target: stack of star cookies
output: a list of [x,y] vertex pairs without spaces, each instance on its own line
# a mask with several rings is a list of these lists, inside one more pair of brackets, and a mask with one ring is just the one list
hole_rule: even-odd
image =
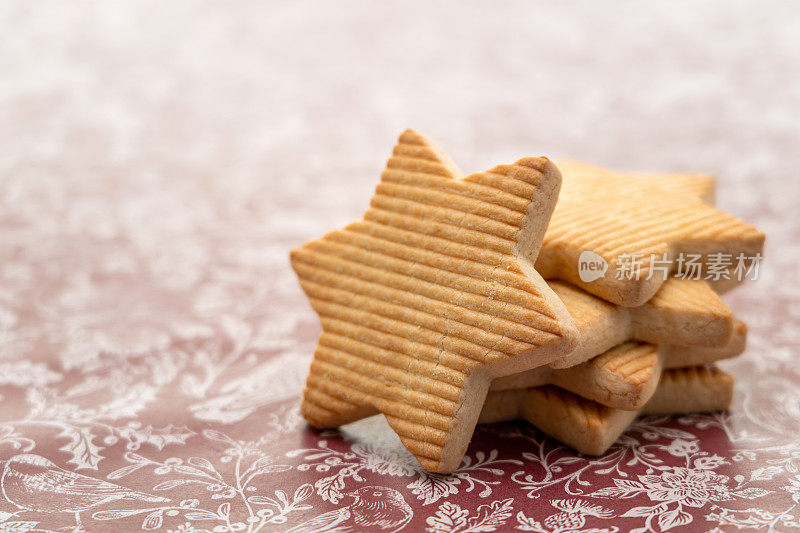
[[711,364],[744,351],[746,328],[717,295],[735,284],[739,263],[752,273],[763,246],[763,233],[713,207],[713,180],[700,175],[629,175],[571,162],[555,164],[544,157],[529,157],[465,177],[436,144],[411,130],[401,134],[363,219],[292,251],[291,263],[323,326],[304,391],[301,412],[314,427],[335,427],[381,412],[409,451],[430,471],[446,473],[458,468],[476,424],[521,418],[582,453],[602,455],[638,414],[725,410],[731,402],[733,378]]

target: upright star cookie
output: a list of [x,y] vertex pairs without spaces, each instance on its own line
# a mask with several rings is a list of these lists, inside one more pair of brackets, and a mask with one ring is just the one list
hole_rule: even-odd
[[552,362],[575,347],[576,329],[565,307],[532,266],[556,202],[561,181],[558,169],[547,158],[529,158],[464,177],[435,143],[412,131],[402,133],[363,220],[303,245],[291,253],[291,263],[312,306],[320,317],[323,328],[305,387],[301,409],[306,420],[315,427],[335,427],[380,412],[425,469],[446,474],[458,468],[472,434],[491,380]]
[[[563,178],[562,190],[536,263],[536,269],[547,279],[561,279],[577,285],[590,293],[617,304],[630,307],[642,305],[653,296],[664,281],[663,275],[655,270],[654,259],[672,261],[672,273],[678,267],[675,260],[680,253],[701,255],[705,258],[717,253],[752,257],[763,250],[764,234],[747,224],[713,207],[708,202],[713,200],[713,179],[700,176],[630,174],[614,172],[584,164],[565,161],[559,163]],[[579,270],[579,259],[583,252],[593,252],[590,257],[599,257],[608,264],[608,271],[597,279],[582,281]],[[636,261],[636,275],[623,269],[626,259]]]

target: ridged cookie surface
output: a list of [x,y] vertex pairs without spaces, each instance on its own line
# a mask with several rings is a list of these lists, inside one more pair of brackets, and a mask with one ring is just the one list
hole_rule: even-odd
[[[679,253],[707,255],[721,253],[751,257],[763,250],[764,235],[753,227],[713,207],[707,202],[713,199],[713,181],[703,176],[660,175],[619,173],[580,163],[559,161],[563,182],[561,194],[536,263],[537,270],[547,279],[555,278],[570,282],[610,302],[629,307],[642,305],[654,295],[663,282],[663,275],[656,271],[650,277],[652,253],[659,260],[666,256],[675,271],[675,260]],[[583,251],[594,252],[609,264],[605,275],[593,281],[581,281],[578,270],[579,258]],[[634,280],[616,276],[624,254],[641,255],[641,270]]]
[[[566,368],[580,364],[626,341],[638,341],[662,345],[716,347],[725,348],[730,341],[734,330],[733,313],[705,281],[686,280],[672,277],[664,284],[654,298],[640,307],[629,308],[609,303],[572,285],[557,281],[547,282],[561,299],[574,320],[578,333],[577,347],[570,353],[550,363],[552,368]],[[505,383],[519,381],[520,376],[514,375],[495,380],[493,388],[508,388]],[[539,368],[531,372],[540,373]]]
[[527,158],[462,178],[456,167],[435,144],[411,130],[401,134],[364,219],[293,250],[290,261],[308,298],[321,319],[323,329],[304,390],[302,412],[308,423],[318,427],[335,427],[380,411],[423,467],[436,472],[450,472],[457,468],[469,441],[492,377],[515,373],[552,362],[575,347],[575,327],[564,306],[532,266],[559,192],[560,172],[545,158]]
[[555,369],[546,366],[519,374],[495,380],[491,386],[490,396],[496,391],[552,385],[612,408],[631,411],[639,410],[649,401],[655,391],[664,369],[701,365],[742,354],[745,347],[746,328],[743,322],[736,321],[734,334],[726,346],[720,347],[682,347],[633,342],[625,342],[581,364],[563,369]]
[[700,366],[668,370],[664,372],[656,392],[644,408],[639,411],[626,411],[608,407],[553,386],[538,387],[525,390],[512,390],[489,394],[480,419],[481,424],[522,418],[571,448],[588,455],[602,455],[619,437],[639,414],[682,414],[725,410],[730,406],[733,390],[733,377],[717,368]]

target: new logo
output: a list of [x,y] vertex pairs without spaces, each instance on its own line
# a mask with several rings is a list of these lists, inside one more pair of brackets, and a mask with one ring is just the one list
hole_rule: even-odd
[[603,257],[592,251],[586,250],[580,253],[578,261],[578,271],[580,280],[584,282],[592,282],[604,276],[608,268],[608,263]]

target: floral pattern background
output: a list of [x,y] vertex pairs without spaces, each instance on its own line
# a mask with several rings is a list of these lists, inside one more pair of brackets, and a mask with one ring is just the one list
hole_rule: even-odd
[[[0,439],[0,531],[293,531],[345,530],[459,532],[519,531],[554,532],[800,530],[800,225],[798,221],[800,46],[796,8],[782,3],[699,5],[680,0],[662,4],[560,3],[461,4],[457,14],[446,4],[404,2],[402,7],[348,2],[319,6],[303,2],[171,3],[4,3],[0,9]],[[719,177],[718,204],[760,226],[769,236],[762,278],[731,293],[727,301],[750,326],[750,345],[745,356],[724,365],[738,378],[734,407],[724,415],[641,418],[603,458],[580,457],[523,423],[479,427],[460,470],[448,477],[423,472],[380,418],[373,418],[336,431],[311,432],[298,416],[297,399],[319,328],[288,267],[287,249],[361,215],[396,135],[409,125],[439,140],[464,169],[478,169],[529,154],[570,156],[621,168],[710,172]],[[49,473],[48,482],[26,493],[36,467]],[[59,499],[65,485],[84,487],[75,499]],[[367,513],[372,500],[389,502],[382,516]]]

